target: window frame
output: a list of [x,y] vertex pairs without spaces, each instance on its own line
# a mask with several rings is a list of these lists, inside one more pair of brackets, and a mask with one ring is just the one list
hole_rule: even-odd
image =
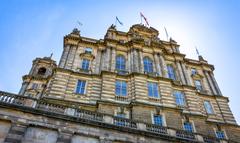
[[[210,114],[215,114],[215,111],[214,110],[211,102],[207,100],[206,99],[203,103],[206,113],[212,115]],[[207,105],[204,103],[209,103],[207,104],[211,106],[208,106],[211,108],[212,112],[208,112],[208,110],[205,105]]]
[[[195,86],[198,91],[203,91],[203,88],[202,81],[198,79],[196,79],[195,78],[194,83]],[[197,81],[198,83],[201,85],[197,85]],[[199,89],[199,87],[200,87],[200,88]]]
[[146,57],[143,58],[143,62],[144,72],[149,73],[153,73],[154,72],[153,68],[154,64],[153,66],[153,60],[150,58],[146,56]]
[[[186,97],[184,93],[184,92],[178,90],[174,90],[173,93],[174,99],[175,97],[175,102],[177,106],[185,107],[186,105]],[[175,95],[179,95],[183,96],[180,98],[178,98],[180,97]],[[177,93],[182,93],[180,94],[175,94]],[[183,101],[180,100],[181,98],[182,100]]]
[[[172,79],[173,80],[177,80],[176,73],[174,66],[171,64],[167,64],[167,66],[168,78]],[[170,71],[170,69],[171,69],[171,70]]]
[[[119,71],[125,71],[126,69],[126,60],[125,56],[119,54],[119,55],[116,56],[115,69]],[[121,63],[118,63],[119,62]]]
[[[90,60],[86,58],[83,58],[82,60],[81,69],[85,70],[89,70],[90,68]],[[84,62],[87,61],[87,63]],[[87,69],[86,67],[87,65]]]
[[[76,83],[76,86],[75,86],[76,88],[75,88],[75,92],[77,94],[83,95],[86,94],[86,89],[87,89],[87,81],[86,80],[78,79]],[[80,87],[79,86],[78,84],[79,84],[80,80],[81,82],[85,82],[84,89],[83,93],[80,92],[82,90],[77,88],[84,88],[80,86]],[[79,91],[79,92],[78,92]]]
[[[190,121],[185,121],[183,122],[183,129],[184,129],[184,131],[191,132],[191,133],[194,133],[196,131],[194,130],[194,124],[191,122]],[[190,125],[190,126],[186,126],[186,125]],[[189,128],[189,127],[191,127]],[[187,127],[187,128],[186,128]],[[189,130],[190,129],[190,130]]]
[[[128,95],[128,89],[127,91],[128,86],[126,81],[120,80],[116,80],[115,83],[115,95],[118,96],[127,97]],[[118,94],[117,90],[118,92],[118,83],[120,83],[119,92]],[[123,94],[124,93],[126,94]]]
[[[153,98],[158,98],[159,100],[160,96],[159,90],[158,83],[149,81],[148,81],[147,84],[148,97]],[[152,95],[149,94],[152,93]],[[154,94],[158,93],[157,94],[157,95]],[[149,92],[150,91],[152,92]]]
[[[155,125],[164,126],[164,120],[163,115],[157,114],[153,114],[152,118],[153,116],[153,124]],[[155,117],[160,117],[160,121],[159,119],[160,123],[161,124],[157,123],[156,122]]]

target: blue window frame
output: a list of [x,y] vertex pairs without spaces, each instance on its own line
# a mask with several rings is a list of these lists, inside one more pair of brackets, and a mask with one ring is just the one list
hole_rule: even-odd
[[83,59],[82,62],[82,69],[87,70],[89,69],[89,65],[90,61],[87,59]]
[[126,61],[124,57],[125,56],[119,55],[116,57],[116,70],[125,70],[126,66],[125,63]]
[[191,123],[189,122],[184,122],[184,130],[189,132],[193,132],[193,128]]
[[116,81],[115,86],[115,94],[118,96],[127,96],[127,83],[124,81],[118,81],[120,80]]
[[203,88],[202,87],[201,81],[199,80],[195,80],[195,85],[197,90],[202,91]]
[[176,104],[179,106],[185,106],[185,98],[184,94],[180,91],[174,91],[175,101],[176,99]]
[[144,57],[143,61],[144,65],[144,72],[151,73],[153,72],[153,64],[152,60],[148,57]]
[[158,85],[157,83],[149,82],[147,83],[148,89],[148,96],[150,97],[159,98],[159,94]]
[[79,94],[84,94],[85,93],[85,89],[86,81],[80,80],[78,80],[77,84],[76,93]]
[[223,131],[216,131],[216,137],[219,139],[225,139],[225,135]]
[[208,101],[204,101],[204,105],[205,109],[208,114],[214,114],[214,112],[210,102]]
[[168,75],[169,78],[173,80],[176,80],[175,72],[173,66],[171,65],[167,65]]
[[[119,119],[114,123],[118,126],[125,126],[126,124],[125,120],[123,119]],[[119,113],[115,116],[117,117],[124,118],[126,118],[126,115],[123,113]]]
[[161,115],[154,115],[154,124],[162,126],[163,124],[163,120]]

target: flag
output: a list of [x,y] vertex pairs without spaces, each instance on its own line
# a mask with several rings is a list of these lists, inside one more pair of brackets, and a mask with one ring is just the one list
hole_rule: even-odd
[[123,23],[119,20],[117,16],[116,17],[116,21],[121,25],[123,25]]
[[168,33],[166,27],[164,27],[167,39],[168,41],[168,36],[169,38]]
[[84,25],[79,21],[76,22],[80,25],[78,26],[80,26]]
[[144,19],[147,25],[149,26],[149,24],[146,17],[141,13],[143,12],[140,12],[140,16]]

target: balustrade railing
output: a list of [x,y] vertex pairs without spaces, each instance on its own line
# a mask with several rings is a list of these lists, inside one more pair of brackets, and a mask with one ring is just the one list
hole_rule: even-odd
[[75,114],[74,115],[80,118],[82,118],[92,120],[99,121],[103,121],[103,115],[99,113],[89,111],[83,110],[76,110]]
[[176,130],[176,136],[179,137],[187,139],[195,139],[195,134],[194,133],[182,130]]
[[167,134],[167,128],[163,126],[151,124],[146,124],[146,130],[157,133],[162,134]]
[[137,126],[136,122],[134,122],[131,120],[125,118],[117,117],[113,117],[113,122],[115,125],[124,127],[137,128]]
[[[174,137],[174,136],[185,140],[203,141],[208,143],[212,143],[227,142],[227,140],[220,140],[216,138],[212,137],[205,136],[195,133],[189,132],[182,130],[177,130],[172,128],[160,126],[159,125],[149,124],[141,122],[136,122],[132,120],[120,117],[116,117],[111,115],[104,114],[96,112],[79,109],[71,108],[62,105],[58,105],[53,103],[48,103],[45,101],[38,100],[40,101],[36,102],[34,98],[17,95],[0,91],[0,103],[5,104],[3,105],[9,104],[19,106],[31,107],[32,109],[36,109],[46,111],[50,113],[52,112],[68,116],[73,116],[77,118],[90,120],[91,121],[96,121],[100,122],[114,125],[122,127],[124,127],[141,130],[142,131],[146,131],[155,132],[153,133],[168,135]],[[34,105],[37,104],[36,106]]]
[[127,96],[115,96],[115,100],[120,101],[128,102],[129,100]]

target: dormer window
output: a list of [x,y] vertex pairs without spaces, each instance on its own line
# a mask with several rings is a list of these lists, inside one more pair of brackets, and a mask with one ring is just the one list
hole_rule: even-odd
[[46,68],[42,67],[40,68],[39,69],[37,74],[40,75],[45,75],[46,71]]
[[92,48],[88,47],[86,48],[85,49],[85,53],[92,54]]

